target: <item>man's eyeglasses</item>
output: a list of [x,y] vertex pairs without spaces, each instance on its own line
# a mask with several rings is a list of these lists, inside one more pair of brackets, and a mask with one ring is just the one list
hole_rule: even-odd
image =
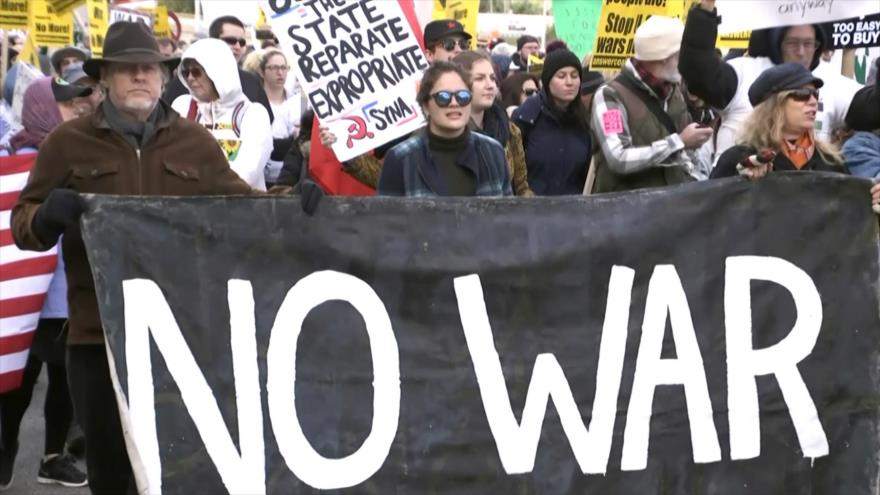
[[181,67],[180,72],[183,78],[186,79],[191,75],[195,78],[199,78],[203,76],[204,72],[202,68],[196,67],[191,67],[189,68],[185,67]]
[[819,91],[815,89],[809,88],[804,88],[800,89],[793,90],[787,93],[785,96],[799,102],[806,102],[810,100],[810,98],[815,98],[818,102],[819,96]]
[[537,93],[538,90],[536,89],[523,89],[523,93],[526,97],[530,97]]
[[266,66],[265,67],[265,71],[284,72],[288,71],[290,67],[287,65],[268,65]]
[[805,49],[809,51],[813,51],[818,48],[820,44],[817,40],[799,39],[790,39],[782,41],[783,48],[787,50],[795,50],[799,47],[803,47]]
[[472,93],[467,90],[459,90],[454,92],[442,90],[431,94],[431,96],[437,105],[442,108],[445,108],[450,106],[454,98],[460,106],[466,106],[470,104],[472,100]]
[[246,39],[230,36],[219,37],[220,39],[229,45],[233,46],[237,43],[241,47],[245,47],[247,43]]
[[470,46],[470,40],[462,39],[447,38],[440,41],[437,45],[448,51],[453,51],[457,45],[463,50],[469,50]]

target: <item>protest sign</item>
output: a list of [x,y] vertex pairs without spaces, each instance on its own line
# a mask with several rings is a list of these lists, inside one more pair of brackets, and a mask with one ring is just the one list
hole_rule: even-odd
[[880,46],[880,13],[866,16],[859,18],[852,18],[823,24],[824,31],[830,35],[832,44],[831,49],[856,48]]
[[445,20],[450,19],[455,20],[461,23],[467,33],[476,38],[477,34],[477,21],[479,9],[479,0],[434,0],[434,7],[432,13],[432,20]]
[[28,0],[0,0],[0,29],[26,29],[28,17]]
[[269,16],[270,24],[281,40],[281,44],[295,54],[292,65],[297,78],[321,124],[328,127],[338,138],[332,149],[339,160],[344,161],[364,153],[398,137],[409,133],[424,125],[424,117],[415,97],[422,73],[428,65],[413,29],[403,5],[413,6],[408,2],[365,0],[361,2],[266,2],[261,4]]
[[719,15],[722,19],[719,29],[719,34],[781,26],[811,24],[817,24],[860,16],[875,14],[878,12],[878,0],[848,0],[844,1],[826,0],[717,0],[716,7]]
[[110,14],[109,19],[109,25],[120,21],[133,22],[140,22],[152,27],[153,25],[153,17],[148,13],[116,7],[114,6],[109,9]]
[[91,52],[94,57],[101,57],[103,54],[103,45],[107,30],[109,26],[109,6],[107,0],[87,0],[89,32]]
[[68,13],[73,11],[77,6],[86,2],[86,0],[46,0],[49,6],[53,13],[58,14],[63,14]]
[[46,0],[29,0],[28,7],[28,36],[33,38],[35,44],[42,47],[61,47],[73,45],[73,18],[72,13],[60,14],[51,13]]
[[151,13],[154,19],[153,32],[156,37],[165,37],[172,38],[173,36],[170,25],[169,20],[168,10],[167,6],[159,5],[152,9],[147,9],[147,12]]
[[591,66],[592,70],[619,70],[634,53],[634,36],[637,28],[652,15],[668,15],[670,10],[666,0],[605,0],[600,16]]
[[552,6],[555,32],[558,38],[565,40],[570,50],[581,59],[592,50],[595,41],[597,28],[602,7],[602,0],[554,0]]
[[305,216],[297,198],[194,198],[90,197],[82,222],[123,423],[141,493],[313,493],[319,489],[356,493],[591,493],[614,494],[710,493],[875,494],[880,425],[877,218],[869,208],[868,181],[824,174],[776,174],[755,183],[734,178],[640,193],[538,200],[458,198],[325,198],[314,216]]

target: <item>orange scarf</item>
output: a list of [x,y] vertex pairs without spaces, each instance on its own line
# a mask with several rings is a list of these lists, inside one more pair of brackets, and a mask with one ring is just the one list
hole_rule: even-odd
[[805,132],[793,143],[783,139],[782,152],[792,163],[799,171],[811,158],[815,149],[814,141],[809,132]]

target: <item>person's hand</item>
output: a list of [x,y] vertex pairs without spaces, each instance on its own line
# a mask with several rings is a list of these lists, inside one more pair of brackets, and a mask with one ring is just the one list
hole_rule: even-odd
[[322,145],[326,147],[331,147],[337,140],[335,134],[330,131],[328,127],[324,126],[319,127],[320,132],[319,136]]
[[54,189],[49,194],[34,216],[32,222],[32,230],[39,240],[46,245],[54,245],[66,229],[76,224],[81,216],[85,211],[85,204],[81,197],[76,191],[69,189]]
[[775,152],[766,149],[747,157],[737,165],[737,170],[739,174],[750,179],[758,179],[767,175],[773,168],[772,162],[775,157]]
[[305,178],[298,184],[297,188],[301,198],[301,206],[306,215],[312,216],[316,210],[322,198],[324,197],[324,193],[320,186],[309,178]]
[[699,148],[712,137],[714,131],[708,127],[702,127],[697,123],[690,123],[679,135],[684,144],[686,149],[695,149]]
[[700,7],[704,10],[709,12],[713,12],[715,8],[715,5],[716,1],[714,0],[701,0],[700,5]]
[[872,201],[872,208],[874,212],[880,215],[880,182],[878,182],[873,185],[871,189]]

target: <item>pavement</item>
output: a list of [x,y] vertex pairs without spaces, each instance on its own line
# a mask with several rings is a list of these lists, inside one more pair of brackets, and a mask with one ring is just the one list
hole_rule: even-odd
[[[70,488],[57,485],[45,485],[37,482],[37,474],[44,447],[44,432],[43,407],[47,385],[47,378],[44,370],[37,381],[31,402],[22,422],[19,440],[19,451],[15,463],[13,484],[7,490],[0,492],[5,495],[88,495],[90,492],[87,486],[80,488]],[[78,468],[85,473],[85,466],[83,461],[77,461]]]

